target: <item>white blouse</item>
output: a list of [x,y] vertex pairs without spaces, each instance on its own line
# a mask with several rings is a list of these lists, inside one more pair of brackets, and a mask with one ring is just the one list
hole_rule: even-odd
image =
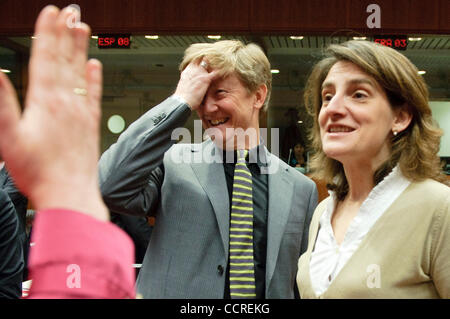
[[375,186],[361,206],[357,214],[351,222],[348,228],[343,241],[340,246],[336,243],[331,223],[331,218],[336,206],[336,196],[334,192],[328,191],[331,197],[325,211],[322,215],[319,222],[319,230],[314,249],[311,255],[310,266],[310,273],[312,286],[317,296],[323,294],[356,250],[365,236],[378,219],[409,185],[410,181],[405,178],[397,165],[389,175],[384,178],[380,183]]

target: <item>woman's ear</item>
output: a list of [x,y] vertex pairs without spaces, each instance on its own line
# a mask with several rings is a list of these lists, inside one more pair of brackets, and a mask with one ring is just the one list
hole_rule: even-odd
[[394,132],[400,133],[408,127],[412,120],[412,114],[409,109],[407,105],[406,104],[395,110],[395,115],[392,130]]
[[255,96],[254,107],[258,109],[261,109],[264,104],[267,94],[267,92],[268,90],[266,85],[265,84],[261,84],[257,90],[256,89]]

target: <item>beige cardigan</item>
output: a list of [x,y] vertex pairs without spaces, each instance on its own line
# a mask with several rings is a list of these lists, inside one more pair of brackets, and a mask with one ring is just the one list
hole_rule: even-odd
[[367,234],[353,255],[335,278],[327,290],[321,296],[316,296],[310,281],[309,263],[311,254],[317,237],[320,217],[327,207],[328,198],[321,202],[315,212],[310,226],[308,250],[300,257],[298,264],[297,284],[302,298],[450,298],[450,188],[433,180],[428,180],[417,183],[413,182],[407,188],[376,222]]

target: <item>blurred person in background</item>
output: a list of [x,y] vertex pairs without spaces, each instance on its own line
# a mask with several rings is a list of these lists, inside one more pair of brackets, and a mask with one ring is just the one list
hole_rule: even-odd
[[295,143],[293,147],[290,152],[291,152],[290,157],[289,164],[293,167],[300,169],[302,173],[306,173],[306,167],[307,163],[306,162],[305,149],[302,142],[298,141],[300,142]]

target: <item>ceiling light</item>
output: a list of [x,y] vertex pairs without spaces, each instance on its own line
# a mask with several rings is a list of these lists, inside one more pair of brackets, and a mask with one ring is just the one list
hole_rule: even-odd
[[417,72],[419,73],[417,74],[421,75],[426,74],[426,71],[425,70],[421,70]]
[[36,36],[31,36],[31,39],[36,39]]
[[420,37],[409,37],[408,40],[411,41],[419,41],[423,39]]
[[273,74],[277,74],[280,73],[280,70],[276,69],[271,69],[271,73]]
[[98,36],[94,35],[92,35],[91,38],[94,39],[98,39]]
[[125,127],[125,121],[122,116],[118,115],[113,115],[108,119],[107,123],[108,129],[113,133],[117,134],[123,131]]
[[301,124],[304,122],[301,120],[299,120],[298,123]]
[[303,36],[290,36],[290,39],[295,40],[301,40],[305,37]]
[[157,35],[145,35],[145,38],[148,39],[154,40],[159,39],[159,36]]
[[357,36],[353,37],[353,40],[365,40],[368,38],[364,36],[356,37]]
[[0,72],[7,73],[11,73],[11,71],[7,69],[4,69],[0,68]]
[[221,35],[209,35],[207,36],[210,40],[211,39],[219,40],[221,37]]

